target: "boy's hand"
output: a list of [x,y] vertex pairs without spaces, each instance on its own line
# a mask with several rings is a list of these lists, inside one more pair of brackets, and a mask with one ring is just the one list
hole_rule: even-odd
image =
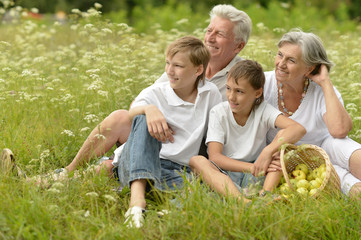
[[164,116],[158,108],[154,106],[149,106],[145,111],[145,113],[147,121],[148,130],[151,136],[158,140],[158,141],[165,142],[169,141],[173,143],[174,142],[174,138],[173,136],[174,132],[168,125]]
[[262,176],[264,176],[266,173],[272,160],[272,153],[267,151],[267,148],[265,148],[261,153],[257,159],[254,163],[252,170],[252,174],[257,177]]

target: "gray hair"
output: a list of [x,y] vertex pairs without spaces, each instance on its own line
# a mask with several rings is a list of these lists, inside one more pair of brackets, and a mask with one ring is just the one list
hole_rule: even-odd
[[311,66],[322,64],[326,66],[329,72],[334,64],[329,60],[325,49],[321,40],[318,36],[312,33],[306,33],[299,29],[294,29],[289,32],[283,35],[278,43],[278,47],[281,47],[285,43],[295,44],[301,47],[302,54],[302,58],[306,65]]
[[241,41],[241,40],[245,42],[245,44],[247,43],[251,33],[252,29],[252,22],[249,16],[243,11],[239,10],[233,6],[228,4],[220,4],[215,6],[214,6],[210,13],[210,15],[211,19],[212,19],[217,16],[229,20],[235,24],[234,30],[235,38],[237,41]]

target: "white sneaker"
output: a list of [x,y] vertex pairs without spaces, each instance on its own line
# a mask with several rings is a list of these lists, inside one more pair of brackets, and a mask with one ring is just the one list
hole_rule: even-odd
[[136,206],[133,207],[129,208],[125,214],[125,222],[124,222],[128,228],[140,228],[142,227],[144,222],[144,218],[143,213],[146,211],[143,208]]

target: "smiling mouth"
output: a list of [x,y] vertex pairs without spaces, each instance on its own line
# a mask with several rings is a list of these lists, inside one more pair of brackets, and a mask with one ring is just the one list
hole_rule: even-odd
[[284,74],[283,75],[285,74],[289,74],[287,72],[281,69],[277,68],[277,72],[280,74]]
[[213,46],[208,45],[206,46],[210,49],[214,49],[218,50],[220,48]]

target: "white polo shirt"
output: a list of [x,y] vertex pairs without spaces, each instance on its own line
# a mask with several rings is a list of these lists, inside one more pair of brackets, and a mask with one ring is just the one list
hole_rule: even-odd
[[228,102],[224,102],[214,107],[210,113],[206,143],[213,142],[218,142],[223,144],[223,155],[224,155],[233,159],[245,162],[254,162],[258,157],[261,152],[266,145],[266,136],[269,129],[275,129],[275,124],[276,118],[282,113],[264,101],[260,105],[255,107],[251,112],[244,126],[239,125],[234,118]]
[[175,131],[173,144],[172,142],[162,143],[162,147],[160,153],[160,158],[168,159],[182,165],[189,165],[190,158],[198,154],[202,139],[205,135],[208,123],[209,112],[211,108],[221,102],[221,95],[217,87],[212,83],[205,81],[205,84],[199,83],[197,97],[195,103],[185,102],[175,94],[174,90],[170,87],[169,82],[156,83],[145,89],[137,96],[132,105],[131,108],[152,104],[156,106],[164,115],[170,127]]

